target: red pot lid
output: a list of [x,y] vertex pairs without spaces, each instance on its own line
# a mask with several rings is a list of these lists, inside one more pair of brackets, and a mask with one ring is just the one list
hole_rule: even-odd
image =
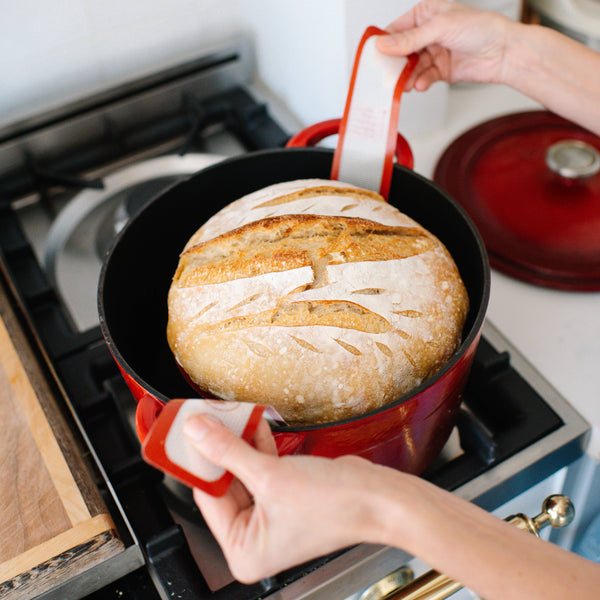
[[499,117],[476,126],[459,137],[444,152],[435,169],[434,180],[464,207],[481,233],[488,251],[491,265],[496,269],[530,283],[555,288],[585,291],[600,291],[600,138],[573,123],[546,111],[531,111]]

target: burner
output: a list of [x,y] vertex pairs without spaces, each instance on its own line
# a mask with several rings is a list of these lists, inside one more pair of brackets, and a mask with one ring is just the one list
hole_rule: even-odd
[[85,330],[96,325],[98,321],[96,298],[97,284],[104,256],[111,246],[114,238],[127,222],[152,198],[177,180],[223,159],[221,156],[202,154],[188,154],[183,156],[167,155],[148,160],[125,167],[105,177],[103,189],[85,189],[72,199],[59,214],[49,231],[43,258],[46,272],[53,285],[59,290],[71,313],[78,329]]

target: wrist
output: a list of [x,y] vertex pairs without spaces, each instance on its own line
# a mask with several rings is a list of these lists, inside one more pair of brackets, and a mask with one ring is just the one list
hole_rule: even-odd
[[412,475],[384,467],[378,467],[382,472],[379,485],[371,487],[368,494],[362,493],[367,499],[370,518],[367,524],[369,529],[365,533],[365,541],[376,544],[399,547],[413,553],[415,549],[413,543],[414,535],[418,534],[420,513],[419,504],[423,497],[423,487],[427,485],[424,480]]
[[506,35],[505,52],[502,69],[499,74],[499,79],[496,83],[507,85],[525,93],[529,86],[531,79],[540,73],[542,56],[540,50],[539,37],[544,35],[544,29],[536,25],[529,25],[512,22]]

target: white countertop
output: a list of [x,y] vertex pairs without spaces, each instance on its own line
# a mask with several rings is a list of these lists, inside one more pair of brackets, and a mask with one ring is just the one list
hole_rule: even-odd
[[[525,283],[493,270],[490,301],[487,318],[565,398],[592,426],[592,434],[587,452],[596,460],[600,460],[600,293],[586,293],[558,291]],[[509,88],[499,86],[476,84],[472,86],[462,84],[451,88],[444,127],[432,134],[409,139],[415,158],[415,170],[430,179],[442,153],[457,136],[479,123],[503,114],[542,108],[538,104]]]

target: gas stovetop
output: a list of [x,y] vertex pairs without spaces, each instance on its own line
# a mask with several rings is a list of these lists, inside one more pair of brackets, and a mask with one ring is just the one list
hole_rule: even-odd
[[[344,598],[374,582],[411,558],[396,549],[360,545],[293,569],[255,585],[241,585],[233,580],[218,548],[191,499],[190,491],[144,463],[133,423],[135,404],[102,338],[96,313],[96,284],[103,255],[123,223],[164,187],[223,156],[284,145],[289,136],[250,90],[248,44],[240,42],[191,63],[33,121],[0,132],[0,226],[0,255],[2,272],[20,306],[31,331],[65,394],[65,400],[98,468],[100,488],[126,547],[123,555],[55,591],[56,598],[170,598],[248,600],[271,597],[279,599]],[[589,426],[490,324],[486,323],[464,398],[458,424],[441,454],[423,477],[491,511],[580,456]]]

